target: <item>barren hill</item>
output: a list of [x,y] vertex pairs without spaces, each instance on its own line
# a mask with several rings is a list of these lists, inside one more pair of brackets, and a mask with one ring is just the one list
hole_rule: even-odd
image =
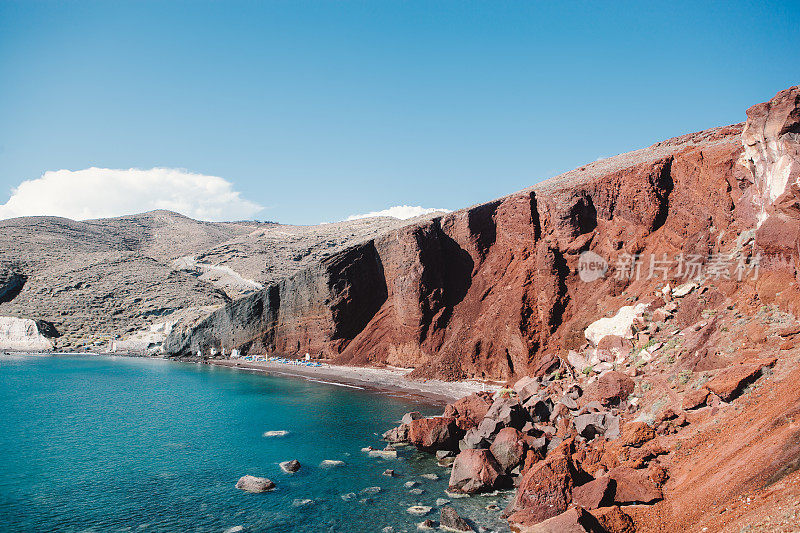
[[244,222],[217,223],[197,221],[176,213],[164,211],[107,219],[79,221],[53,217],[27,217],[0,221],[0,315],[46,321],[53,324],[60,337],[55,341],[58,348],[78,347],[89,343],[104,343],[113,337],[123,337],[163,321],[172,321],[184,316],[201,317],[232,300],[297,271],[321,258],[406,223],[397,219],[377,218],[312,226],[286,226],[272,223]]

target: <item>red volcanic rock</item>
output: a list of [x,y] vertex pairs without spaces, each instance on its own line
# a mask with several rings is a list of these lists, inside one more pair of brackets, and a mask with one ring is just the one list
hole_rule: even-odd
[[430,418],[422,418],[411,421],[408,425],[408,441],[421,449],[428,450],[456,450],[458,446],[458,441],[463,435],[463,431],[458,427],[454,418],[450,417],[432,417]]
[[[344,365],[388,364],[415,368],[411,377],[453,379],[476,377],[505,381],[563,368],[559,354],[583,347],[585,326],[631,302],[621,297],[652,298],[655,281],[648,278],[647,263],[639,280],[616,275],[623,254],[707,256],[733,247],[733,236],[755,227],[759,217],[764,220],[755,237],[758,249],[793,250],[800,211],[795,172],[799,88],[793,88],[750,110],[744,136],[740,125],[712,129],[663,141],[648,148],[595,162],[507,197],[405,226],[331,256],[288,279],[229,304],[194,324],[174,328],[164,346],[169,353],[188,354],[199,346],[244,346],[253,352],[312,353]],[[777,283],[769,280],[779,267],[765,256],[756,289],[782,307],[798,306],[797,290],[779,289],[795,279],[792,265],[784,265]],[[698,322],[700,312],[717,306],[711,291],[682,298],[675,320],[684,327]],[[585,282],[577,273],[580,252],[590,250],[609,261],[607,276]],[[716,327],[682,346],[691,358],[705,359]],[[737,164],[744,150],[749,169]],[[787,168],[792,179],[781,182]],[[775,192],[775,202],[763,205]],[[709,363],[702,371],[719,367]]]
[[595,517],[580,507],[574,507],[562,513],[532,526],[521,529],[525,533],[581,533],[594,532],[599,533],[602,531]]
[[525,458],[526,451],[526,447],[524,439],[525,435],[517,429],[511,427],[507,427],[499,431],[490,447],[491,452],[504,472],[508,473],[513,469],[521,464]]
[[572,500],[574,504],[589,510],[611,504],[614,498],[615,482],[605,475],[580,486],[574,488],[572,494]]
[[650,479],[646,470],[636,470],[629,467],[621,466],[611,470],[607,475],[616,483],[614,501],[620,504],[651,503],[662,499],[663,495],[661,489]]
[[572,447],[572,441],[566,441],[549,454],[545,459],[534,464],[521,479],[515,498],[509,505],[505,512],[512,527],[521,528],[533,525],[558,515],[566,511],[571,502],[571,497],[573,485],[573,469],[571,461]]
[[698,389],[700,390],[691,391],[685,395],[682,401],[682,409],[687,410],[695,409],[704,405],[709,394],[709,391],[705,389]]
[[655,437],[655,431],[647,423],[639,421],[640,422],[630,422],[625,425],[621,438],[620,444],[623,446],[638,447],[651,440]]
[[756,380],[761,374],[763,368],[774,365],[775,359],[763,363],[738,365],[725,369],[711,380],[705,384],[706,388],[715,394],[724,401],[729,401],[738,396],[745,387]]
[[629,341],[617,335],[605,335],[599,342],[597,346],[597,352],[601,361],[614,361],[620,356],[626,357],[630,352],[631,346]]
[[599,379],[588,387],[584,396],[588,400],[596,400],[605,406],[612,405],[616,405],[627,399],[629,395],[633,392],[635,385],[632,379],[628,376],[620,372],[610,371],[601,375]]
[[596,518],[603,530],[609,533],[636,533],[636,527],[631,517],[622,511],[619,506],[611,506],[595,509],[590,511],[592,515]]
[[459,453],[454,462],[449,483],[449,490],[453,492],[471,494],[495,489],[501,487],[503,473],[501,468],[488,449],[466,449]]
[[491,397],[481,393],[473,393],[458,400],[452,404],[455,414],[453,415],[468,422],[469,427],[477,426],[485,416],[491,405]]

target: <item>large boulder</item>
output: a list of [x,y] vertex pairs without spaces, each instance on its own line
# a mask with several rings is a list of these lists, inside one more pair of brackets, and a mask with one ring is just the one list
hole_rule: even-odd
[[383,439],[391,443],[403,443],[408,442],[409,436],[409,426],[405,424],[400,424],[402,425],[396,427],[389,430],[382,435]]
[[456,424],[456,419],[452,417],[432,417],[413,420],[408,426],[408,441],[420,449],[429,451],[442,450],[458,450],[458,442],[464,433]]
[[505,473],[508,473],[523,462],[527,448],[525,442],[525,435],[518,430],[512,427],[508,427],[501,430],[495,438],[489,449]]
[[559,515],[567,510],[572,500],[571,496],[574,483],[573,474],[574,469],[571,460],[573,442],[569,440],[562,443],[543,460],[536,463],[524,474],[521,480],[514,500],[510,503],[505,512],[512,527],[519,529],[537,524],[549,518]]
[[551,400],[547,399],[543,399],[537,396],[533,396],[527,400],[524,406],[528,411],[528,415],[532,422],[548,422],[550,418],[553,407]]
[[473,393],[458,400],[451,405],[453,410],[453,416],[457,417],[462,423],[462,428],[465,421],[471,427],[478,425],[486,415],[492,404],[490,397],[484,393]]
[[581,437],[590,440],[599,435],[605,436],[611,439],[618,437],[620,433],[620,420],[618,416],[614,416],[607,412],[592,412],[579,415],[573,418],[573,423],[577,432]]
[[472,449],[482,449],[489,448],[490,442],[486,434],[478,428],[472,428],[466,432],[465,436],[459,443],[459,450]]
[[608,505],[613,504],[615,486],[615,482],[608,476],[602,476],[574,488],[572,495],[572,499],[575,504],[586,509],[594,509]]
[[238,480],[235,486],[236,488],[247,492],[256,493],[260,493],[270,491],[274,489],[276,485],[270,479],[263,477],[258,477],[250,475],[245,475]]
[[630,377],[620,372],[614,371],[610,371],[603,374],[593,383],[586,390],[584,396],[587,400],[593,400],[598,401],[605,406],[609,406],[618,405],[627,399],[633,391],[636,385]]
[[513,427],[520,430],[529,419],[529,415],[517,399],[513,399],[505,397],[500,397],[495,400],[485,416],[484,420],[488,419],[497,421],[504,427]]
[[539,392],[540,384],[538,379],[530,376],[525,376],[516,382],[513,387],[519,399],[523,403],[531,397]]
[[458,493],[472,494],[497,489],[503,484],[503,471],[489,450],[483,449],[468,449],[460,452],[454,462],[449,483],[449,490]]

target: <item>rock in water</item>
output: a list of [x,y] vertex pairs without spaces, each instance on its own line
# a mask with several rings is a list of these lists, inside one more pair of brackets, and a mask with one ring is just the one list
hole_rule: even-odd
[[292,473],[296,472],[300,469],[301,465],[298,460],[289,460],[291,461],[286,461],[279,464],[282,470],[287,473]]
[[240,478],[236,484],[236,488],[247,492],[256,493],[260,493],[270,491],[274,489],[276,485],[270,479],[262,477],[258,477],[250,475],[245,475]]
[[423,418],[421,413],[415,411],[407,413],[402,417],[401,422],[404,425],[409,425],[412,421],[417,420]]
[[344,461],[338,460],[333,460],[325,459],[327,460],[323,460],[320,464],[321,467],[327,467],[325,468],[334,467],[340,467],[345,465]]
[[263,433],[263,436],[268,438],[273,437],[282,437],[287,436],[289,432],[286,430],[271,430]]
[[474,530],[466,520],[460,516],[456,510],[450,505],[445,505],[440,512],[440,525],[442,529],[458,532],[472,532]]
[[408,507],[407,512],[413,515],[420,516],[428,514],[432,509],[432,508],[428,506],[418,505]]

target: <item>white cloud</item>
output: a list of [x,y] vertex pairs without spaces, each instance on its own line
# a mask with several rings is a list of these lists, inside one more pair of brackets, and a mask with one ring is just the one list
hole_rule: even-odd
[[437,208],[424,208],[420,206],[414,206],[403,205],[399,206],[395,206],[379,211],[375,211],[363,214],[350,215],[346,220],[354,220],[375,217],[391,217],[401,219],[407,219],[422,215],[438,212],[449,212],[449,209]]
[[79,220],[119,216],[159,209],[175,211],[190,217],[203,220],[238,220],[252,218],[262,207],[252,202],[242,199],[239,192],[234,191],[231,183],[221,177],[192,173],[182,169],[163,168],[141,169],[111,169],[94,167],[76,171],[65,170],[47,171],[40,178],[24,181],[14,189],[8,202],[0,206],[0,219],[23,216],[44,215],[58,216]]

